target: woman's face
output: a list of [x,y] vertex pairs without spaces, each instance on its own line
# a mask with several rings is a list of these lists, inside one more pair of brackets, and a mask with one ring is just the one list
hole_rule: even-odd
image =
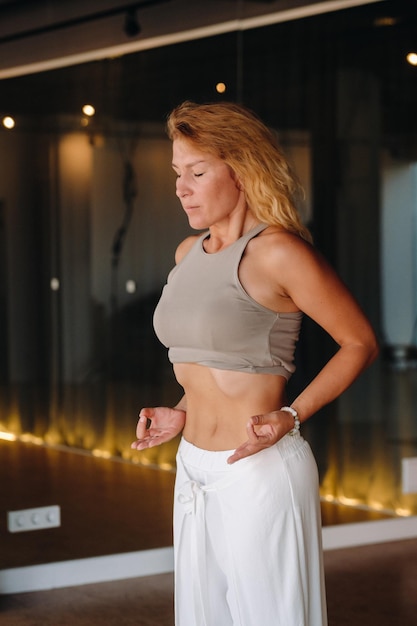
[[236,212],[246,210],[244,194],[233,175],[231,168],[220,159],[202,150],[190,141],[181,137],[173,140],[173,168],[177,175],[176,186],[176,193],[189,220],[190,226],[198,230],[208,228],[213,225],[226,220]]

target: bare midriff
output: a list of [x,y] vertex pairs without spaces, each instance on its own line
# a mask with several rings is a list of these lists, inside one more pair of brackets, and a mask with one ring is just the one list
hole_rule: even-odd
[[271,374],[259,374],[217,369],[197,364],[187,363],[178,363],[173,366],[176,378],[185,391],[187,402],[187,417],[183,435],[187,441],[200,448],[213,451],[228,450],[234,449],[247,440],[246,426],[249,418],[254,415],[259,415],[277,410],[286,403],[286,379],[282,376]]

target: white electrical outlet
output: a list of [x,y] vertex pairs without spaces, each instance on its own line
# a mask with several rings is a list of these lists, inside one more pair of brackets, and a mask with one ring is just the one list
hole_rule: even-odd
[[11,511],[7,513],[8,521],[8,531],[12,533],[30,531],[50,528],[59,527],[61,522],[60,517],[60,508],[57,504],[51,506],[41,507],[15,511]]
[[402,458],[402,485],[403,493],[417,493],[417,457],[412,457],[408,458]]

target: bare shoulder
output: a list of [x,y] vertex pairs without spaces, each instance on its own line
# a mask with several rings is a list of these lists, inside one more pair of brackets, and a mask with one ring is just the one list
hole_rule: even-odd
[[307,293],[310,288],[316,292],[323,289],[334,289],[340,286],[341,281],[332,267],[320,252],[311,244],[297,235],[277,227],[269,227],[262,232],[253,248],[252,259],[259,273],[262,273],[279,292],[288,296],[301,308],[300,303],[305,307],[305,303],[299,294]]
[[254,245],[250,251],[250,266],[255,266],[252,275],[265,277],[265,282],[276,296],[276,303],[285,303],[285,297],[328,332],[339,345],[350,342],[357,344],[365,342],[371,346],[375,346],[374,332],[355,298],[331,265],[315,247],[296,235],[275,227],[269,227],[253,240]]
[[324,259],[312,244],[301,238],[300,236],[278,227],[271,226],[261,232],[259,236],[253,240],[253,252],[271,267],[271,263],[275,269],[281,265],[288,267],[289,265],[293,267],[310,263],[324,263]]
[[185,257],[196,242],[200,236],[199,234],[195,235],[192,235],[183,240],[178,246],[175,253],[175,259],[176,265]]

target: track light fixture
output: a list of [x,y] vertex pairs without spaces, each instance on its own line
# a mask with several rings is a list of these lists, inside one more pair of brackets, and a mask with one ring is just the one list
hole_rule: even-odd
[[172,0],[141,0],[141,2],[133,2],[94,13],[91,13],[39,27],[10,34],[4,36],[0,36],[0,44],[7,43],[26,38],[73,27],[83,24],[109,18],[115,15],[120,15],[125,14],[125,20],[123,29],[126,35],[132,38],[141,32],[141,27],[137,19],[136,11],[149,6],[153,6],[167,2]]
[[141,27],[137,19],[136,10],[135,8],[129,8],[126,13],[124,27],[124,31],[127,36],[133,37],[139,34],[141,30]]

